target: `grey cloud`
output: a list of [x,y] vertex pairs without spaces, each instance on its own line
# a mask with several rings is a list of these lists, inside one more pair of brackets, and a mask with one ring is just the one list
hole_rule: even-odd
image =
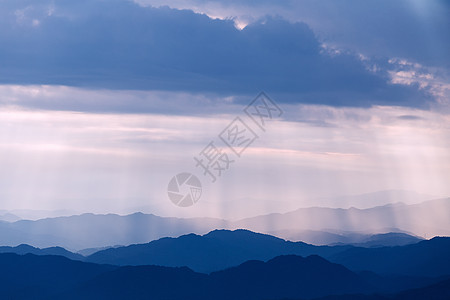
[[[341,1],[327,0],[266,0],[257,2],[250,0],[229,1],[219,0],[172,0],[163,2],[174,7],[191,8],[213,14],[225,16],[233,16],[245,20],[250,20],[266,15],[280,15],[292,21],[303,21],[313,28],[324,42],[337,45],[370,55],[406,58],[427,65],[450,67],[450,12],[450,2],[443,0],[430,1],[410,0],[371,0],[365,1],[345,0]],[[134,0],[138,3],[160,5],[163,1],[157,0]]]
[[265,90],[280,102],[324,104],[342,106],[394,105],[424,107],[432,98],[428,93],[414,85],[406,86],[389,84],[389,75],[385,72],[371,73],[356,55],[349,53],[331,55],[324,53],[315,34],[306,23],[291,23],[277,17],[268,17],[251,24],[241,31],[236,29],[232,20],[214,20],[204,15],[185,10],[145,7],[126,1],[117,0],[109,1],[30,1],[5,1],[0,4],[1,18],[0,40],[3,47],[0,51],[0,82],[4,84],[57,84],[93,88],[183,91],[194,93],[210,93],[220,95],[243,95],[254,96],[259,90]]

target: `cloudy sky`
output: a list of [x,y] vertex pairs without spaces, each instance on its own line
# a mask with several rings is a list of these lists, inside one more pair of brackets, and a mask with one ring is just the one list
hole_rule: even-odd
[[[450,6],[448,1],[402,0],[397,1],[267,0],[258,1],[192,0],[177,1],[125,0],[7,0],[0,3],[0,209],[67,209],[81,211],[125,213],[140,210],[163,215],[232,217],[315,205],[314,198],[391,189],[405,189],[438,196],[449,196],[450,150]],[[234,160],[214,183],[193,160],[213,141],[225,152],[230,150],[221,143],[220,135],[238,116],[258,136],[239,157],[229,151],[230,159]],[[198,203],[190,208],[179,208],[168,201],[167,184],[179,172],[192,172],[202,181],[203,193]],[[262,91],[266,92],[284,113],[266,122],[264,131],[245,114],[244,109]]]

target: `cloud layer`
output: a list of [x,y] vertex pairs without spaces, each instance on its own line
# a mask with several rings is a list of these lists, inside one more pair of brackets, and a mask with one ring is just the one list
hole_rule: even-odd
[[346,49],[351,49],[369,56],[373,55],[406,59],[426,65],[450,67],[450,37],[448,33],[450,26],[450,2],[443,0],[432,1],[410,0],[400,0],[396,1],[380,0],[357,1],[351,0],[336,1],[332,0],[268,0],[264,1],[240,0],[236,1],[218,0],[133,0],[142,5],[151,5],[155,6],[168,5],[175,8],[183,8],[223,18],[234,17],[237,24],[248,24],[266,15],[279,15],[291,21],[297,21],[305,22],[327,43],[337,45]]
[[1,18],[0,41],[3,46],[0,52],[0,82],[7,84],[35,84],[68,85],[94,88],[181,91],[196,93],[211,93],[224,96],[237,95],[253,95],[261,90],[265,90],[282,102],[297,102],[352,106],[393,105],[425,107],[432,99],[425,89],[420,89],[419,85],[391,84],[388,70],[381,67],[388,62],[379,61],[376,71],[357,55],[349,53],[331,53],[323,48],[317,37],[306,23],[292,23],[278,17],[267,17],[254,22],[241,30],[236,28],[233,20],[219,20],[187,10],[145,7],[124,0],[104,1],[97,0],[72,2],[68,1],[9,1],[0,3]]
[[[419,192],[447,196],[450,192],[447,177],[450,167],[450,123],[449,116],[415,109],[376,107],[370,109],[352,108],[340,108],[310,105],[283,105],[284,110],[297,122],[280,121],[271,123],[267,130],[240,158],[233,157],[237,162],[214,184],[196,167],[193,158],[232,121],[236,114],[193,117],[153,114],[106,114],[4,109],[0,111],[0,196],[2,209],[26,208],[31,209],[73,209],[78,211],[113,212],[128,212],[145,209],[153,213],[207,216],[237,215],[231,208],[240,210],[240,214],[254,215],[256,206],[270,213],[286,207],[290,209],[317,205],[314,198],[324,196],[354,194],[387,189],[413,189]],[[167,185],[171,177],[180,172],[192,172],[201,179],[204,189],[201,201],[189,210],[179,210],[167,198]]]

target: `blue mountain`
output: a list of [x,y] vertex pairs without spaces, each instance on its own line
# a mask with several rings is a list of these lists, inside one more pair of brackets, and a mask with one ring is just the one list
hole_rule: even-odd
[[124,216],[112,214],[103,215],[85,214],[65,217],[47,218],[34,221],[30,220],[22,220],[10,223],[0,222],[0,233],[3,245],[29,244],[41,248],[59,246],[69,249],[75,249],[79,250],[89,248],[107,247],[113,245],[128,245],[134,243],[142,243],[168,236],[177,236],[194,232],[204,234],[216,228],[226,228],[226,221],[208,218],[196,218],[186,219],[155,216],[151,214],[136,213]]
[[432,277],[450,275],[450,238],[439,237],[413,244],[403,246],[370,248],[349,246],[315,246],[299,242],[290,242],[268,235],[256,233],[246,230],[216,230],[202,236],[191,234],[175,238],[165,238],[148,243],[108,249],[93,254],[85,260],[90,262],[123,265],[148,265],[152,264],[177,267],[186,266],[198,272],[211,272],[238,265],[248,260],[259,260],[266,261],[276,256],[292,254],[302,256],[319,255],[333,262],[341,264],[354,271],[370,271],[381,274],[394,274],[407,276]]
[[[293,255],[277,256],[266,261],[258,260],[250,260],[236,266],[208,274],[196,272],[187,267],[171,267],[150,265],[140,266],[118,266],[75,261],[62,256],[4,253],[0,253],[0,299],[171,299],[175,300],[230,299],[309,299],[321,297],[325,299],[428,299],[423,295],[434,295],[432,299],[449,299],[442,296],[449,294],[450,275],[440,277],[428,278],[416,276],[381,275],[366,271],[362,272],[354,272],[342,265],[334,263],[316,255],[305,257]],[[445,238],[421,242],[413,246],[426,250],[428,242],[435,246],[444,245]],[[218,231],[211,235],[219,234],[218,240],[229,241],[235,232],[224,232]],[[389,247],[396,250],[403,249],[408,257],[409,246]],[[350,248],[346,250],[341,247],[344,253],[354,249],[377,250],[385,248]],[[428,263],[436,267],[438,261],[431,259],[423,252],[423,256],[428,258]],[[248,236],[252,232],[238,231],[238,235]],[[446,261],[441,261],[443,268],[438,265],[438,270],[445,269]],[[254,248],[263,247],[265,243],[257,242]],[[264,236],[265,241],[270,241],[274,237]],[[215,257],[212,251],[205,259]],[[202,256],[197,256],[196,260],[201,260]],[[181,252],[187,249],[177,248]],[[25,251],[27,246],[21,246]],[[410,263],[415,263],[413,258]]]
[[12,253],[1,253],[0,258],[0,299],[45,299],[56,293],[60,293],[106,272],[113,270],[118,267],[87,263],[71,260],[61,256],[46,255],[44,256],[37,256],[32,254],[20,255]]
[[187,268],[172,268],[153,266],[122,267],[110,272],[105,273],[66,293],[57,296],[66,299],[197,299],[215,299],[219,300],[226,299],[244,300],[261,299],[280,299],[288,297],[305,297],[309,298],[332,294],[359,293],[366,293],[374,291],[374,287],[368,284],[356,274],[350,271],[343,266],[331,263],[317,256],[312,256],[305,258],[297,256],[280,256],[266,262],[258,261],[248,261],[236,267],[213,273],[209,275],[197,273]]
[[61,247],[51,247],[42,249],[30,246],[31,245],[22,244],[15,247],[5,246],[0,246],[0,253],[14,253],[22,255],[26,254],[45,255],[54,255],[63,256],[73,260],[84,260],[84,256],[76,253],[71,252]]
[[324,256],[330,256],[352,247],[350,246],[337,246],[333,247],[323,246],[318,247],[301,242],[292,242],[268,235],[256,233],[246,230],[215,230],[203,236],[192,234],[186,235],[176,238],[164,238],[148,243],[108,249],[95,253],[87,257],[86,261],[90,262],[120,265],[157,265],[177,267],[186,266],[196,271],[209,273],[238,265],[248,260],[259,260],[266,261],[276,256],[292,254],[306,256],[314,254]]
[[369,248],[365,248],[353,247],[327,257],[331,261],[342,264],[354,271],[362,270],[369,270],[381,274],[396,274],[416,276],[441,276],[450,275],[450,237],[435,237],[435,238],[410,245],[393,247]]
[[422,236],[450,235],[450,220],[445,213],[434,213],[450,211],[450,198],[429,201],[415,205],[395,204],[365,209],[337,209],[320,207],[304,208],[284,214],[272,214],[235,221],[231,221],[209,218],[170,218],[140,213],[123,216],[111,214],[104,215],[86,214],[75,216],[50,218],[33,221],[23,220],[12,222],[0,222],[0,234],[3,245],[27,244],[41,248],[59,246],[73,250],[145,243],[165,237],[175,237],[191,233],[204,234],[216,229],[245,229],[269,234],[295,241],[302,241],[319,244],[331,244],[335,243],[358,244],[365,247],[393,245],[403,245],[417,240],[410,237],[370,237],[370,235],[389,232],[402,232]]
[[[331,295],[313,299],[316,300],[422,300],[426,299],[435,300],[446,300],[450,299],[450,280],[448,279],[425,287],[406,290],[398,293],[392,294],[386,294],[382,295],[377,293],[371,295],[357,294],[335,295]],[[295,299],[298,300],[306,300],[304,299]]]

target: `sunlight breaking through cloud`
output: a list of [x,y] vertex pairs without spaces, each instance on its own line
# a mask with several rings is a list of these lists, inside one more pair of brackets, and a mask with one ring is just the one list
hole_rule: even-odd
[[[180,169],[195,170],[192,158],[231,121],[239,110],[239,105],[229,102],[218,107],[211,102],[209,108],[202,99],[187,94],[173,95],[170,107],[191,103],[190,109],[183,115],[168,115],[161,113],[110,113],[90,111],[79,112],[22,108],[17,105],[34,101],[40,105],[47,101],[83,98],[100,100],[106,103],[118,95],[108,91],[82,90],[64,87],[16,87],[2,87],[8,103],[0,112],[0,162],[4,167],[0,173],[2,179],[1,194],[6,207],[89,208],[98,211],[132,211],[133,207],[152,205],[155,211],[166,212],[172,209],[167,202],[162,200],[167,179]],[[273,123],[271,129],[251,147],[220,183],[206,188],[203,201],[192,210],[180,214],[221,216],[224,212],[220,207],[243,198],[258,200],[262,207],[272,207],[271,202],[283,200],[286,208],[313,206],[316,197],[390,189],[414,189],[419,192],[441,195],[450,194],[445,178],[450,168],[450,124],[448,115],[419,109],[381,106],[368,109],[358,108],[338,108],[329,106],[290,104],[282,106],[286,111],[284,119]],[[145,92],[121,92],[121,99],[141,99]],[[149,99],[162,103],[153,92]],[[245,213],[246,207],[243,203],[240,209]]]

